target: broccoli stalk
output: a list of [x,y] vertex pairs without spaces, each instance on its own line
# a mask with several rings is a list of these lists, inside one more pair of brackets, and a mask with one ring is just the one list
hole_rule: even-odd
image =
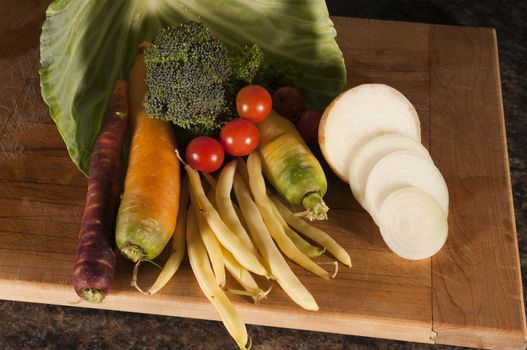
[[145,105],[147,113],[150,117],[172,122],[179,127],[195,135],[202,134],[211,135],[220,129],[222,125],[236,117],[234,101],[237,92],[243,85],[250,84],[263,64],[263,53],[256,44],[248,44],[238,47],[229,47],[218,38],[202,23],[191,21],[177,26],[161,30],[152,43],[145,51],[145,61],[147,69],[146,83],[149,89],[145,97]]

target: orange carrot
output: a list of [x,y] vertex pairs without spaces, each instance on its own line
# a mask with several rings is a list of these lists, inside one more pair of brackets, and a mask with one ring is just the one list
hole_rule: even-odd
[[118,208],[121,190],[122,173],[121,158],[121,152],[128,122],[127,85],[125,81],[117,81],[110,100],[110,111],[93,148],[90,161],[88,188],[86,199],[86,204],[82,220],[75,260],[73,279],[74,288],[79,297],[94,303],[101,302],[112,285],[115,264],[114,241],[115,216]]
[[180,190],[180,170],[179,161],[175,152],[176,144],[175,137],[170,125],[166,122],[155,119],[148,118],[143,103],[147,87],[145,82],[146,70],[143,53],[138,53],[129,76],[129,94],[130,116],[132,124],[132,140],[124,191],[117,219],[116,234],[116,242],[119,249],[126,257],[135,262],[142,260],[151,260],[158,256],[170,239],[175,228],[178,212],[178,206]]

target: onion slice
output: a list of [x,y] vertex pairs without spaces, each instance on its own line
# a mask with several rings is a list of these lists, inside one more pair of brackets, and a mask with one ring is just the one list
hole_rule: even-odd
[[363,207],[366,207],[364,195],[367,179],[369,174],[378,161],[390,153],[404,150],[413,151],[415,155],[427,160],[431,163],[434,163],[427,149],[419,142],[407,136],[399,134],[390,133],[378,136],[371,139],[361,146],[353,156],[350,164],[349,177],[349,183],[354,196]]
[[420,142],[420,123],[416,110],[405,96],[393,88],[383,84],[364,84],[348,90],[337,97],[326,109],[321,120],[319,128],[319,142],[323,155],[334,172],[344,181],[348,182],[350,161],[359,147],[373,137],[386,133],[399,133]]
[[389,154],[383,158],[374,166],[369,175],[366,183],[365,196],[366,208],[376,223],[379,224],[379,213],[381,205],[390,194],[401,188],[411,186],[416,187],[429,194],[438,201],[440,206],[445,213],[448,214],[449,200],[448,190],[444,179],[440,172],[435,165],[428,160],[417,155],[412,151],[398,151]]
[[390,194],[382,204],[379,213],[379,224],[382,237],[390,249],[399,256],[412,260],[418,260],[430,257],[439,251],[445,243],[448,233],[448,226],[447,215],[436,200],[429,194],[415,187],[404,187]]

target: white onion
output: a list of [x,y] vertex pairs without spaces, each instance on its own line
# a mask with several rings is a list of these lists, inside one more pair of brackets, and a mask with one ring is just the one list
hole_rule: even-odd
[[389,195],[400,188],[411,186],[416,187],[423,191],[428,193],[439,202],[440,206],[446,214],[448,214],[449,200],[448,190],[445,182],[440,172],[435,165],[428,160],[416,155],[411,151],[398,151],[389,154],[380,160],[372,169],[368,177],[365,189],[365,196],[366,208],[374,220],[379,223],[379,211],[382,204]]
[[379,211],[379,222],[380,230],[384,240],[390,249],[398,255],[407,259],[418,260],[430,257],[439,251],[445,243],[448,233],[447,215],[436,200],[429,194],[415,187],[405,187],[391,193],[382,204]]
[[335,99],[326,109],[320,123],[319,132],[319,142],[323,155],[335,173],[344,181],[348,182],[350,161],[360,145],[372,137],[386,133],[399,133],[420,142],[420,123],[416,110],[406,97],[396,90],[386,85],[380,84],[364,84],[348,90]]
[[349,177],[349,183],[352,191],[355,197],[360,204],[365,208],[364,193],[367,179],[369,174],[378,161],[390,153],[405,150],[414,152],[414,154],[432,163],[433,162],[427,149],[420,143],[409,137],[399,134],[390,133],[381,135],[373,138],[360,147],[353,156],[350,164]]

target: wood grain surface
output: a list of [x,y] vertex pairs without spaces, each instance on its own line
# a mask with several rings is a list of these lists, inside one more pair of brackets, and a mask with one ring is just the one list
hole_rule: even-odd
[[[350,86],[370,82],[390,84],[404,93],[416,106],[422,122],[423,141],[446,178],[451,197],[450,232],[446,246],[436,257],[417,262],[402,260],[389,251],[368,214],[353,199],[348,187],[326,168],[329,180],[328,204],[331,208],[329,222],[318,223],[349,251],[354,265],[352,269],[342,268],[336,280],[324,281],[295,266],[294,270],[319,302],[320,312],[307,312],[294,305],[279,288],[274,288],[268,299],[255,305],[243,297],[231,297],[247,323],[423,342],[499,348],[525,348],[525,317],[507,157],[495,34],[492,30],[339,18],[333,18],[338,34],[337,40],[345,56]],[[0,179],[0,295],[2,299],[69,305],[77,299],[71,285],[72,265],[86,188],[87,180],[74,166],[40,96],[38,73],[38,37],[45,7],[29,10],[19,1],[4,3],[7,21],[0,21]],[[142,296],[128,285],[133,265],[119,258],[113,291],[101,305],[75,304],[80,306],[218,320],[218,315],[201,293],[186,261],[174,280],[156,296]],[[156,274],[155,267],[144,266],[140,283],[147,285]]]
[[451,199],[450,236],[445,248],[433,260],[433,327],[438,334],[437,341],[450,344],[461,343],[476,347],[483,347],[490,343],[498,349],[525,343],[525,334],[520,325],[525,324],[521,280],[518,276],[520,269],[513,211],[508,156],[506,148],[505,132],[495,32],[489,30],[446,27],[436,27],[431,30],[431,85],[430,89],[431,113],[431,154],[447,178]]

